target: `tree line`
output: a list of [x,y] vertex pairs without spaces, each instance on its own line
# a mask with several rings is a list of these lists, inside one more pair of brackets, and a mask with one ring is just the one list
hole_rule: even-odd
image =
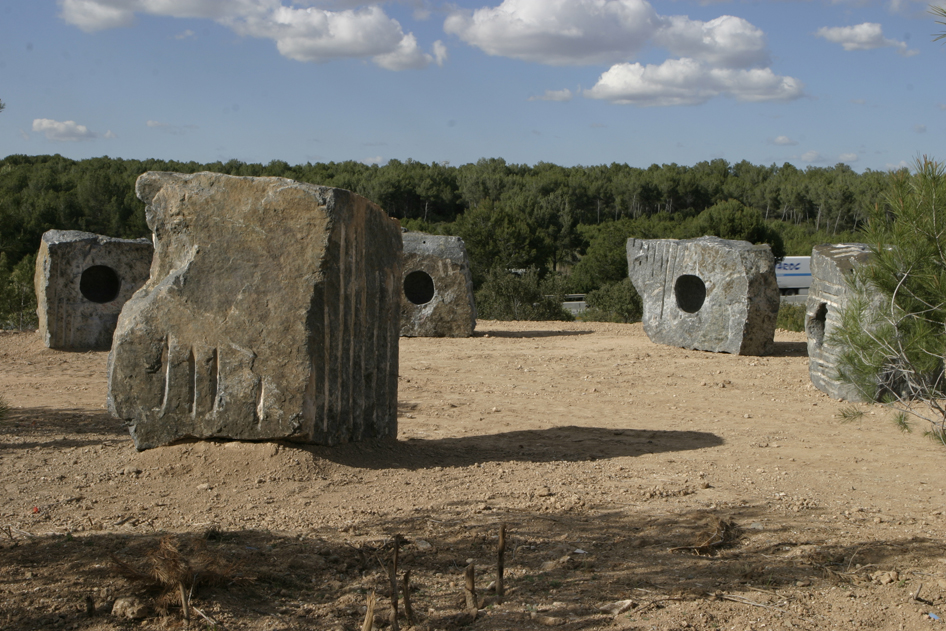
[[565,167],[542,162],[529,167],[493,157],[462,165],[393,160],[382,166],[349,161],[293,165],[277,160],[264,165],[236,161],[208,163],[100,158],[73,160],[57,155],[32,156],[11,155],[0,161],[0,285],[7,285],[13,270],[38,249],[41,236],[48,229],[72,229],[125,238],[148,236],[143,204],[134,194],[135,179],[148,170],[185,172],[211,171],[241,176],[281,176],[304,182],[348,189],[375,202],[409,229],[463,237],[470,254],[476,288],[481,289],[493,270],[534,270],[539,281],[556,275],[555,286],[564,291],[582,293],[603,289],[626,278],[624,247],[627,238],[688,238],[705,234],[770,243],[777,255],[807,255],[814,243],[848,241],[881,202],[891,174],[871,170],[858,174],[845,164],[799,169],[790,164],[764,166],[718,159],[689,166],[667,164],[638,168],[623,164]]

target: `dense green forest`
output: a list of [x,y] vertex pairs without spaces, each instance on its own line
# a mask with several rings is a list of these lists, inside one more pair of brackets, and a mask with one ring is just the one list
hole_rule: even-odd
[[265,165],[236,161],[208,163],[97,158],[76,161],[59,156],[10,155],[0,161],[0,300],[14,290],[14,276],[23,279],[46,229],[74,229],[120,237],[148,236],[143,204],[134,196],[135,179],[148,170],[188,172],[211,171],[244,176],[276,176],[352,190],[375,202],[410,229],[462,236],[470,253],[476,287],[481,288],[492,270],[533,269],[537,282],[554,280],[556,291],[584,293],[608,288],[626,277],[625,243],[627,238],[687,238],[708,234],[771,244],[776,255],[809,254],[812,244],[849,240],[882,198],[890,174],[868,170],[860,175],[842,163],[832,167],[757,166],[744,161],[735,164],[719,159],[688,167],[675,164],[653,165],[645,169],[620,164],[562,167],[553,164],[517,165],[493,158],[459,166],[392,160],[382,167],[352,161],[295,165],[276,160]]

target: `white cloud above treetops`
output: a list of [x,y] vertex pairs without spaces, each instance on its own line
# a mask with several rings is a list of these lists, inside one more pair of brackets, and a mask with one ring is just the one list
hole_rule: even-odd
[[774,138],[771,142],[776,145],[783,146],[793,146],[798,144],[798,142],[785,135],[781,135]]
[[819,163],[826,162],[826,158],[816,150],[810,150],[801,155],[801,160],[808,163]]
[[583,93],[587,97],[605,99],[618,104],[630,104],[642,106],[697,105],[717,96],[726,95],[741,101],[753,102],[770,101],[786,101],[798,98],[803,95],[803,84],[794,78],[775,75],[770,69],[742,69],[716,68],[689,58],[667,60],[659,65],[644,65],[637,63],[617,64],[601,75],[596,85]]
[[[456,12],[445,19],[444,30],[488,54],[555,66],[611,64],[592,88],[583,91],[583,96],[607,100],[614,103],[645,106],[694,105],[722,95],[745,101],[783,101],[803,96],[803,84],[798,79],[776,75],[769,68],[771,60],[764,33],[745,19],[726,15],[705,22],[682,16],[661,16],[647,0],[504,0],[499,6]],[[658,64],[643,65],[629,61],[648,45],[664,49],[675,57]]]
[[344,58],[370,58],[380,67],[392,70],[422,68],[433,62],[442,63],[447,55],[442,43],[435,44],[433,55],[422,51],[413,33],[405,34],[399,22],[387,16],[377,4],[360,7],[360,2],[327,2],[329,6],[354,7],[329,10],[313,6],[303,7],[285,6],[281,0],[59,0],[63,20],[87,32],[133,25],[136,13],[179,18],[201,18],[214,20],[243,36],[273,40],[281,54],[291,59],[306,62],[324,62]]
[[574,94],[571,90],[566,88],[561,90],[546,90],[543,95],[530,97],[529,100],[534,100],[555,101],[564,102],[569,101],[573,98]]
[[55,120],[42,118],[44,119],[34,119],[32,126],[33,132],[43,133],[48,140],[55,141],[71,142],[94,139],[98,136],[84,125],[77,124],[74,120],[60,122]]
[[908,45],[904,42],[884,37],[881,24],[866,22],[855,26],[837,27],[822,27],[814,34],[831,42],[839,44],[847,51],[862,51],[890,47],[895,48],[899,54],[909,57],[918,54],[918,50],[909,49]]

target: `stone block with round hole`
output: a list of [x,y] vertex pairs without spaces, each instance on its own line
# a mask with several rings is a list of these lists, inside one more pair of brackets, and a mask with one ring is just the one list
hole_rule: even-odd
[[476,314],[468,256],[463,242],[459,237],[433,235],[417,232],[403,232],[402,268],[403,274],[400,317],[400,335],[407,337],[468,337],[472,335],[476,321]]
[[688,240],[653,240],[629,239],[627,245],[629,275],[643,302],[643,327],[650,340],[656,343],[692,349],[746,355],[763,355],[772,347],[780,297],[774,270],[774,258],[768,245],[756,245],[743,241],[724,240],[716,237],[701,237]]
[[869,400],[855,386],[839,380],[838,359],[844,349],[838,348],[832,333],[840,324],[842,311],[855,296],[849,283],[851,275],[860,266],[871,260],[870,246],[859,243],[840,244],[824,244],[813,247],[811,258],[812,279],[806,306],[805,326],[809,359],[809,373],[813,385],[831,397],[851,401],[864,401]]
[[125,303],[148,280],[153,253],[153,245],[149,239],[125,240],[79,231],[50,230],[43,235],[37,258],[34,282],[37,299],[38,328],[45,345],[50,348],[75,351],[106,350],[110,348],[118,317]]

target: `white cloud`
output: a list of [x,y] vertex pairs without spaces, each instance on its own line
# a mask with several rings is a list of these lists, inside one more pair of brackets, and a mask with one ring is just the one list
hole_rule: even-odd
[[189,29],[188,29],[175,36],[175,39],[179,40],[190,39],[197,37],[196,36],[195,32]]
[[547,90],[542,96],[534,96],[529,98],[530,101],[538,100],[553,101],[558,101],[562,102],[569,101],[573,98],[574,94],[570,89],[564,89],[560,90]]
[[351,57],[357,58],[374,57],[377,64],[390,69],[405,69],[427,64],[432,58],[421,53],[412,34],[405,35],[397,21],[387,17],[380,7],[375,6],[356,11],[331,12],[318,9],[296,9],[280,5],[271,14],[242,16],[238,19],[227,19],[226,23],[239,34],[274,40],[280,53],[289,58],[307,62],[325,62],[333,59]]
[[744,68],[770,64],[764,33],[744,19],[727,15],[705,22],[682,16],[660,16],[647,0],[506,0],[498,7],[456,12],[447,18],[443,29],[490,54],[550,65],[579,65],[623,62],[637,54],[646,44],[651,43],[666,49],[676,56],[696,58],[712,65]]
[[104,138],[108,139],[112,139],[117,138],[117,135],[113,132],[111,130],[107,130],[105,134],[104,133]]
[[61,17],[67,22],[76,26],[87,33],[105,29],[130,26],[134,20],[134,11],[122,6],[114,6],[110,3],[106,3],[100,0],[60,0],[59,4],[62,8]]
[[[489,54],[556,66],[614,63],[584,95],[617,103],[650,106],[698,104],[720,95],[727,95],[742,101],[790,100],[802,96],[803,86],[797,79],[775,75],[769,68],[771,61],[764,33],[744,19],[727,15],[705,22],[682,16],[660,16],[647,0],[505,0],[498,6],[468,11],[458,10],[447,18],[443,29]],[[663,48],[676,57],[659,64],[646,66],[627,62],[648,44]],[[564,100],[565,92],[550,89],[543,97],[534,97],[529,100]]]
[[907,57],[915,55],[920,51],[908,49],[907,43],[896,40],[885,38],[882,32],[882,26],[877,23],[866,22],[858,25],[846,27],[823,27],[818,30],[815,35],[842,46],[845,51],[855,51],[870,50],[887,47],[896,47],[898,53]]
[[798,142],[788,137],[788,136],[781,135],[774,138],[771,142],[776,145],[783,146],[793,146],[798,144]]
[[[396,70],[424,67],[435,61],[435,56],[422,52],[414,35],[403,31],[399,22],[387,16],[377,3],[362,7],[363,2],[329,2],[333,6],[341,5],[354,7],[335,11],[313,7],[299,8],[284,5],[282,0],[59,0],[62,19],[88,32],[133,24],[135,12],[169,17],[210,19],[228,27],[240,35],[273,40],[282,55],[295,60],[307,62],[323,62],[343,58],[370,58],[380,67]],[[435,54],[442,64],[444,49],[435,48]],[[327,4],[310,0],[302,4]]]
[[364,164],[368,165],[372,165],[376,164],[380,166],[387,162],[382,156],[377,156],[373,157],[366,158],[361,161]]
[[794,78],[775,75],[770,69],[742,69],[714,68],[689,58],[667,60],[659,65],[617,64],[601,75],[596,85],[583,93],[586,97],[604,99],[615,103],[646,106],[693,105],[703,103],[716,96],[725,95],[741,101],[757,102],[764,101],[785,101],[799,98],[803,93],[803,84]]
[[474,11],[457,11],[445,20],[444,30],[491,55],[516,58],[527,61],[559,66],[609,63],[624,60],[638,52],[661,26],[661,19],[647,0],[504,0],[500,6],[481,8]]
[[22,139],[27,141],[30,140],[30,136],[28,132],[27,132],[21,128],[19,128],[20,135]]
[[856,162],[860,159],[857,153],[844,153],[839,156],[839,161],[846,163],[851,163]]
[[74,141],[89,140],[95,138],[96,134],[92,132],[84,125],[77,124],[75,121],[67,121],[61,122],[50,119],[34,119],[32,126],[32,131],[44,134],[48,140],[57,141]]
[[654,43],[669,50],[673,55],[695,58],[715,66],[734,68],[746,68],[770,65],[770,57],[766,47],[766,39],[762,31],[742,18],[725,15],[708,22],[692,20],[684,16],[674,16],[665,19],[664,24],[654,35]]
[[819,152],[812,150],[806,152],[801,156],[801,160],[808,163],[819,163],[827,161]]
[[440,67],[442,67],[448,58],[448,53],[446,45],[440,40],[436,40],[433,45],[433,54],[435,63]]
[[913,129],[916,133],[920,134],[924,133],[928,130],[927,129],[926,125],[922,124],[916,124]]
[[405,35],[393,51],[375,56],[373,59],[376,64],[385,69],[392,70],[420,69],[425,67],[434,61],[434,57],[421,51],[413,34]]

